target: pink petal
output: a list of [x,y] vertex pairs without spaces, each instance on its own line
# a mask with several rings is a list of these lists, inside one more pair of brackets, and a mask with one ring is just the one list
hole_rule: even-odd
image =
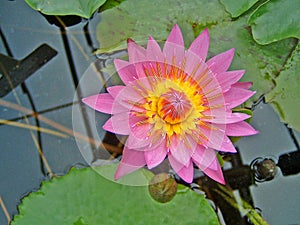
[[206,117],[202,118],[201,119],[201,120],[209,122],[214,122],[214,123],[218,121],[224,121],[225,117],[226,119],[226,114],[228,110],[227,110],[225,105],[222,107],[215,107],[211,108],[209,107],[213,107],[209,104],[208,106],[206,105],[209,109],[206,110],[201,113]]
[[206,28],[192,43],[189,48],[188,51],[190,51],[199,56],[199,58],[203,60],[203,62],[205,62],[209,46],[210,39],[208,29]]
[[[226,125],[223,125],[223,129],[214,129],[217,127],[210,129],[205,127],[201,127],[200,130],[200,132],[206,136],[207,140],[203,140],[203,141],[207,147],[221,151],[228,152],[236,152],[236,150],[234,146],[230,140],[225,133],[225,129]],[[219,127],[221,126],[220,124]]]
[[243,136],[254,135],[258,133],[258,131],[253,128],[250,124],[244,121],[239,122],[226,125],[226,135],[231,136]]
[[172,63],[175,57],[177,67],[178,66],[180,66],[184,56],[184,42],[182,34],[180,29],[178,25],[176,23],[169,35],[165,43],[163,50],[164,56],[165,54],[166,59],[169,64],[173,64]]
[[170,142],[170,151],[173,157],[181,164],[185,166],[187,166],[190,162],[191,156],[195,150],[197,144],[193,141],[187,137],[186,138],[185,140],[179,140],[179,137],[177,137],[173,135]]
[[222,184],[225,184],[225,179],[224,181],[223,173],[217,158],[215,158],[212,163],[211,166],[207,167],[202,167],[202,165],[197,163],[198,162],[194,161],[197,166],[208,176],[214,180]]
[[222,88],[223,92],[225,92],[230,89],[231,85],[235,84],[235,83],[239,81],[245,72],[245,70],[238,70],[236,71],[230,71],[217,74],[216,77],[219,83],[219,84]]
[[162,62],[164,61],[164,57],[162,53],[161,49],[157,42],[150,36],[148,41],[147,46],[146,53],[148,60],[153,61]]
[[126,87],[124,86],[116,85],[118,86],[112,86],[107,88],[107,90],[112,97],[115,98],[116,98],[121,91]]
[[223,91],[217,79],[211,71],[208,71],[206,74],[206,78],[200,80],[199,85],[201,87],[202,91],[205,95],[205,97],[209,98],[212,97],[214,98],[216,95],[220,95],[222,98]]
[[[205,60],[202,60],[198,55],[193,52],[189,50],[185,52],[185,65],[184,69],[185,73],[186,73],[194,78],[195,81],[202,80],[202,77],[208,73],[209,73],[209,71],[207,65],[205,64]],[[212,75],[213,77],[213,74]]]
[[217,168],[214,163],[215,159],[217,158],[215,150],[198,145],[197,149],[196,150],[192,156],[194,162],[197,162],[198,167],[202,170],[208,168],[206,167],[210,167],[212,169],[217,170]]
[[194,169],[193,164],[191,161],[188,166],[189,167],[184,167],[179,171],[177,173],[184,181],[188,183],[192,183],[194,174]]
[[146,50],[142,47],[135,43],[132,39],[128,39],[127,44],[128,50],[129,62],[131,63],[142,62],[146,61]]
[[103,125],[103,129],[110,132],[122,135],[129,135],[130,133],[130,131],[128,115],[127,113],[121,113],[119,114],[114,115]]
[[[229,124],[238,122],[242,121],[251,117],[250,115],[241,113],[238,113],[224,112],[224,114],[215,114],[214,117],[215,118],[209,119],[204,118],[201,120],[218,124]],[[205,114],[206,116],[210,116],[210,114],[206,112]]]
[[221,147],[218,149],[216,149],[220,151],[227,152],[236,153],[237,152],[233,144],[230,139],[226,136],[225,136]]
[[168,158],[171,165],[174,170],[185,182],[190,183],[193,181],[194,172],[193,165],[192,161],[191,160],[188,164],[188,166],[185,166],[180,163],[170,154],[168,154]]
[[148,65],[146,64],[150,62],[146,61],[148,62],[143,61],[145,62],[138,63],[134,63],[134,64],[136,71],[137,74],[139,79],[142,78],[146,77],[147,76],[145,72],[145,66]]
[[[129,110],[136,111],[140,111],[144,110],[137,105],[144,103],[145,101],[143,96],[131,85],[127,85],[124,89],[122,89],[116,97],[115,100],[117,102],[121,105]],[[134,84],[134,82],[131,83]]]
[[167,154],[166,145],[166,144],[167,143],[163,142],[153,150],[147,151],[144,152],[146,162],[149,169],[151,169],[155,167],[161,163],[165,158]]
[[142,151],[146,151],[145,147],[149,146],[151,142],[151,140],[149,137],[149,132],[153,125],[147,124],[143,125],[130,126],[131,132],[125,144],[128,147],[132,149],[134,149]]
[[[133,114],[132,114],[129,119],[129,123],[132,136],[136,137],[138,139],[144,139],[149,137],[149,130],[154,126],[148,123],[147,122],[148,118],[147,117],[137,116]],[[146,123],[145,121],[146,119]]]
[[83,102],[92,108],[98,111],[105,113],[111,114],[114,102],[114,101],[113,97],[109,94],[108,93],[104,93],[102,94],[101,94],[90,96],[86,98],[82,99]]
[[256,93],[252,91],[240,88],[232,87],[228,92],[224,93],[224,97],[226,102],[227,103],[229,108],[233,108],[243,103],[244,102]]
[[[125,112],[129,110],[126,108],[118,103],[111,94],[105,93],[102,94],[90,96],[86,98],[82,99],[83,102],[92,108],[100,112],[111,114],[115,114]],[[113,88],[115,87],[110,87]]]
[[219,165],[219,169],[216,171],[209,168],[208,168],[202,171],[205,173],[205,174],[214,180],[220,183],[225,185],[226,182],[225,181],[221,167]]
[[180,29],[178,25],[176,24],[175,24],[166,41],[168,43],[172,43],[182,46],[184,46],[184,42],[182,34]]
[[116,180],[123,176],[136,170],[146,165],[146,162],[144,158],[144,153],[140,151],[136,151],[128,148],[125,146],[123,152],[122,158],[120,163],[115,173],[114,178]]
[[149,139],[150,138],[145,137],[144,139],[138,138],[137,137],[133,135],[129,135],[127,141],[126,139],[125,147],[126,145],[129,149],[130,148],[140,151],[144,151],[148,150],[146,149],[150,144],[151,143]]
[[253,84],[252,82],[239,82],[234,84],[233,83],[232,87],[245,89],[249,89]]
[[119,75],[119,76],[124,83],[124,84],[128,84],[133,81],[137,79],[138,77],[137,73],[136,75],[136,70],[134,66],[130,63],[126,61],[118,59],[115,59],[114,62],[114,64]]
[[206,63],[212,72],[216,74],[221,73],[227,71],[231,64],[234,54],[234,49],[231,49],[227,51],[217,55],[212,58],[206,62]]

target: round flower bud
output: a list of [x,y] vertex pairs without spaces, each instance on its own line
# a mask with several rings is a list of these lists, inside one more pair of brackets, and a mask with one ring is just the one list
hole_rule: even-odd
[[150,180],[148,188],[150,194],[153,199],[161,203],[165,203],[171,201],[175,195],[177,191],[177,183],[174,178],[172,178],[169,174],[165,173],[161,173],[156,175]]

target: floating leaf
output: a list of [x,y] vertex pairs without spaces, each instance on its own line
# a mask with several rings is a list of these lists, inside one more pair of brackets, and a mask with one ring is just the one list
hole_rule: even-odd
[[120,4],[124,1],[126,0],[106,0],[105,4],[104,4],[100,7],[99,12],[102,12],[109,9],[119,5]]
[[294,40],[290,39],[282,40],[282,41],[265,46],[261,46],[254,41],[246,25],[246,17],[241,17],[237,20],[228,22],[224,22],[211,27],[210,29],[211,41],[209,52],[210,57],[232,48],[235,47],[235,53],[233,62],[230,68],[232,70],[236,70],[245,69],[247,73],[243,76],[242,81],[253,81],[253,90],[256,90],[256,95],[251,99],[255,101],[259,96],[268,92],[274,87],[274,80],[282,68],[295,44]]
[[300,131],[300,121],[299,117],[300,107],[299,101],[300,97],[300,44],[298,44],[283,70],[280,72],[279,76],[275,79],[276,87],[269,93],[265,96],[267,102],[269,102],[278,113],[282,121],[289,124],[290,127],[299,131]]
[[255,10],[249,18],[248,23],[252,28],[253,37],[258,43],[263,44],[268,44],[280,40],[287,38],[292,37],[300,38],[300,0],[271,0],[273,1],[268,1]]
[[[136,25],[136,20],[129,16],[126,12],[120,11],[116,11],[112,14],[113,13],[106,13],[112,11],[110,10],[101,13],[101,21],[98,25],[96,29],[97,29],[97,38],[100,44],[101,53],[104,52],[109,52],[110,49],[125,48],[126,44],[126,40],[134,34],[134,30]],[[100,51],[97,52],[100,53]]]
[[149,34],[159,41],[165,40],[175,23],[178,23],[182,30],[185,40],[185,44],[189,45],[194,38],[191,31],[192,25],[194,23],[203,28],[225,20],[230,20],[229,15],[223,10],[223,6],[216,0],[193,0],[189,1],[171,0],[165,0],[163,3],[159,0],[146,1],[134,0],[121,2],[121,4],[111,9],[104,11],[101,15],[101,20],[97,27],[97,38],[100,43],[100,50],[96,53],[111,52],[126,47],[126,42],[127,38],[131,38],[140,44],[147,42]]
[[36,10],[40,11],[45,14],[48,15],[76,15],[80,16],[84,18],[90,18],[92,15],[100,6],[104,4],[106,0],[25,0],[26,3],[31,7]]
[[237,0],[239,1],[233,0],[220,0],[223,5],[225,6],[226,10],[230,13],[233,18],[235,18],[239,16],[245,12],[252,7],[255,3],[259,1],[260,0]]
[[[12,225],[28,225],[39,224],[48,225],[59,224],[82,225],[91,225],[108,224],[112,225],[127,224],[178,224],[178,220],[182,224],[218,225],[218,220],[215,213],[210,205],[203,195],[200,195],[189,189],[184,192],[178,192],[172,201],[163,204],[155,201],[150,197],[147,186],[130,186],[122,185],[104,178],[97,173],[91,168],[83,169],[72,169],[69,174],[62,177],[57,177],[49,181],[43,182],[41,189],[24,198],[19,208],[20,214],[15,216]],[[97,167],[98,172],[101,172],[102,168],[112,173],[116,170],[116,165]],[[136,172],[140,176],[146,175],[143,169]],[[179,190],[184,190],[180,186]]]
[[[251,99],[256,101],[259,96],[268,92],[274,87],[274,80],[283,66],[295,44],[291,39],[285,40],[266,46],[261,46],[254,41],[247,25],[247,19],[244,15],[233,22],[230,17],[219,2],[214,0],[213,1],[203,0],[202,1],[194,0],[188,2],[176,1],[169,1],[165,4],[161,4],[159,0],[147,1],[130,0],[122,2],[121,4],[111,9],[104,11],[101,15],[101,20],[97,27],[97,37],[100,43],[100,49],[98,53],[114,51],[121,48],[126,48],[126,38],[132,38],[140,44],[146,43],[150,34],[157,40],[161,41],[166,39],[169,31],[175,23],[178,23],[183,33],[186,46],[188,46],[191,42],[205,27],[209,28],[211,39],[209,54],[210,57],[234,47],[236,51],[231,69],[246,69],[246,74],[243,78],[244,81],[252,81],[254,84],[253,89],[258,93]],[[114,20],[111,18],[121,18]],[[140,8],[137,12],[136,8]]]
[[[233,22],[220,3],[216,1],[198,1],[185,3],[174,1],[167,9],[162,5],[158,7],[159,3],[155,1],[147,2],[143,2],[144,8],[137,13],[134,7],[142,3],[139,1],[132,0],[123,2],[118,6],[102,13],[103,19],[97,26],[98,39],[101,45],[101,37],[106,38],[107,41],[103,41],[102,50],[111,51],[118,49],[118,46],[126,49],[126,44],[125,40],[130,37],[140,43],[146,43],[148,35],[152,35],[157,40],[165,40],[171,27],[174,23],[178,23],[183,31],[184,37],[187,45],[189,45],[192,39],[200,33],[205,27],[209,27],[211,39],[209,53],[209,57],[213,56],[234,47],[236,51],[230,70],[245,69],[246,73],[242,81],[252,81],[254,85],[252,89],[257,91],[257,94],[248,102],[247,106],[251,105],[251,100],[256,101],[258,97],[271,91],[275,86],[275,80],[295,46],[295,40],[291,38],[283,40],[264,46],[257,44],[253,39],[247,23],[247,15],[240,17]],[[123,13],[124,17],[123,23],[128,25],[122,28],[127,32],[119,32],[112,28],[121,21],[112,21],[113,15],[117,15]],[[200,11],[202,6],[207,4],[207,8],[204,12]],[[120,38],[117,44],[113,39],[118,37]],[[114,23],[110,26],[104,25],[110,22]],[[193,4],[193,8],[188,7],[189,4]],[[109,31],[113,31],[110,35]],[[190,31],[194,31],[192,35]],[[288,108],[293,106],[286,106]]]

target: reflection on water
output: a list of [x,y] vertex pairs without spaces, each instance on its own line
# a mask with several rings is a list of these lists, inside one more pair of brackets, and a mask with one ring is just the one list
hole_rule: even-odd
[[[95,91],[105,91],[102,80],[107,80],[109,85],[119,82],[114,76],[108,80],[111,75],[109,68],[114,57],[121,57],[125,53],[121,51],[114,55],[106,54],[95,56],[92,52],[99,47],[93,31],[99,19],[97,15],[88,23],[84,21],[67,28],[50,25],[48,21],[57,22],[53,17],[47,19],[38,13],[33,11],[22,1],[3,1],[0,11],[2,36],[0,42],[0,53],[18,60],[22,59],[39,46],[45,43],[55,50],[57,54],[51,61],[47,62],[22,84],[1,99],[0,112],[0,141],[1,145],[0,158],[0,196],[4,203],[10,216],[17,213],[17,205],[22,197],[30,192],[38,189],[41,181],[50,177],[52,173],[60,175],[66,173],[71,166],[86,166],[92,163],[99,163],[99,159],[106,160],[119,156],[122,149],[122,138],[106,134],[101,128],[107,117],[88,109],[79,103],[82,96],[94,95]],[[229,160],[224,164],[225,176],[233,191],[234,196],[239,196],[253,206],[261,209],[261,213],[271,225],[296,224],[300,219],[298,211],[300,205],[298,197],[298,189],[300,184],[298,171],[291,176],[283,176],[274,164],[278,163],[279,167],[286,171],[293,165],[300,165],[290,160],[279,163],[280,156],[290,152],[296,152],[297,156],[287,159],[294,159],[298,157],[299,147],[296,141],[300,139],[299,133],[288,130],[279,120],[271,108],[261,103],[256,108],[254,112],[253,124],[260,134],[253,137],[242,138],[237,144],[240,154],[224,156]],[[198,184],[224,213],[224,219],[229,225],[240,224],[249,224],[247,217],[223,199],[223,195],[215,191],[215,183],[202,176],[201,172],[197,170],[196,175]],[[255,184],[253,171],[250,166],[251,162],[255,160],[256,179],[260,181],[265,180],[270,181]],[[0,209],[0,224],[7,224],[7,219],[4,210]],[[108,69],[100,76],[98,72],[103,66]],[[76,123],[75,134],[73,131],[74,119]],[[273,158],[258,158],[268,155]],[[5,79],[1,73],[0,80]],[[2,62],[2,66],[8,66]],[[157,168],[162,170],[166,168]]]

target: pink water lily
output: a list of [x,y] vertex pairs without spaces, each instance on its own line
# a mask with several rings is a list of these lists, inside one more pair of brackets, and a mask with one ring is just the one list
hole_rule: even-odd
[[146,49],[138,45],[133,40],[128,40],[128,51],[129,61],[115,59],[114,63],[118,73],[124,84],[107,88],[108,93],[104,93],[84,98],[83,102],[98,111],[112,115],[103,127],[107,131],[128,136],[124,146],[122,158],[115,174],[115,180],[146,165],[150,169],[158,165],[167,158],[174,171],[185,181],[189,183],[193,182],[194,164],[202,170],[208,176],[221,183],[225,183],[220,165],[216,155],[218,151],[233,153],[237,151],[228,136],[244,136],[256,134],[258,132],[243,120],[250,116],[242,113],[233,113],[231,109],[244,102],[255,93],[249,90],[251,82],[237,82],[244,74],[245,70],[227,71],[233,58],[234,48],[220,54],[205,62],[209,45],[209,33],[206,28],[193,42],[189,48],[185,51],[183,37],[179,27],[175,25],[168,37],[162,51],[158,43],[150,36]]

